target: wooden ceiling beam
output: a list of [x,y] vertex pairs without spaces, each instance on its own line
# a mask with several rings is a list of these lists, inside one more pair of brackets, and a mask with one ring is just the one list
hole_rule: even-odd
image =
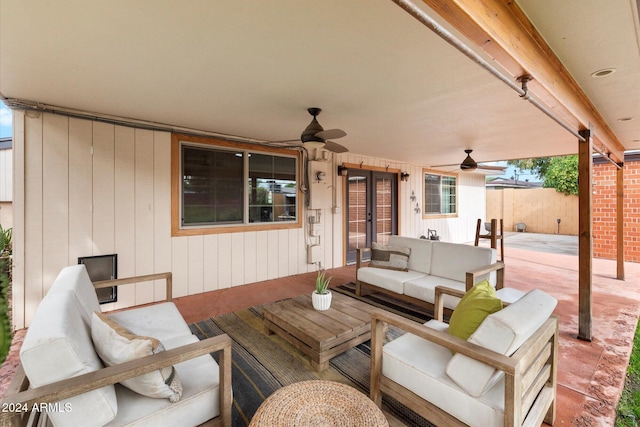
[[530,75],[535,79],[528,84],[529,92],[552,112],[577,131],[591,129],[595,146],[608,153],[618,164],[624,161],[624,147],[598,111],[514,0],[423,0],[423,2],[437,13],[446,21],[490,56],[508,72],[514,80],[521,75]]

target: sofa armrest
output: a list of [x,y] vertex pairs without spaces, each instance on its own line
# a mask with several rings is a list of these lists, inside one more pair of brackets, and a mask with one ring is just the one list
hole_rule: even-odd
[[363,267],[363,257],[364,253],[372,251],[371,250],[371,248],[357,248],[356,251],[356,269]]
[[444,286],[436,286],[434,290],[435,291],[434,304],[434,319],[442,322],[444,313],[444,296],[445,294],[461,298],[464,296],[465,292],[455,289]]
[[[124,363],[108,367],[95,371],[35,388],[28,389],[28,381],[21,366],[15,376],[4,398],[1,403],[2,407],[17,408],[32,408],[34,404],[52,403],[131,378],[207,354],[220,351],[222,352],[219,358],[220,380],[219,392],[220,410],[220,419],[223,426],[231,426],[231,409],[232,401],[231,378],[231,346],[232,342],[228,335],[224,334]],[[0,425],[18,425],[23,414],[19,412],[1,412],[0,417]]]
[[467,291],[471,289],[476,283],[477,277],[491,272],[496,271],[497,276],[496,281],[496,290],[500,289],[504,287],[504,272],[505,264],[501,261],[496,262],[496,263],[467,272],[466,271],[466,275],[465,286]]
[[160,273],[137,276],[126,278],[109,280],[99,281],[93,283],[96,289],[118,286],[143,282],[148,281],[164,279],[166,284],[166,301],[172,301],[172,272],[166,272],[164,273]]

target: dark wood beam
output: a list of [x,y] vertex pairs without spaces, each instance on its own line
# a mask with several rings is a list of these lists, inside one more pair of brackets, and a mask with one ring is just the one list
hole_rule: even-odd
[[529,92],[550,110],[577,131],[591,128],[591,135],[599,149],[608,153],[618,162],[623,162],[624,147],[591,102],[524,13],[513,0],[422,0],[451,25],[488,54],[508,72],[514,80],[518,77],[527,74],[535,79],[528,84]]
[[592,341],[592,257],[593,253],[592,238],[592,144],[591,131],[583,130],[579,133],[585,138],[585,142],[579,141],[578,147],[579,169],[578,181],[579,190],[579,238],[578,242],[579,248],[579,274],[578,279],[579,325],[578,338],[587,341]]

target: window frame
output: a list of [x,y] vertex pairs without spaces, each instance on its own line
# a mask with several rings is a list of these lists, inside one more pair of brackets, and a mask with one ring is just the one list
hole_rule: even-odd
[[[452,173],[427,169],[422,169],[422,219],[447,218],[456,218],[459,214],[459,175],[456,173]],[[440,213],[433,213],[427,212],[427,198],[425,180],[426,175],[436,176],[440,177],[439,181],[440,203]],[[442,178],[444,177],[451,177],[455,179],[455,213],[443,213],[443,201]]]
[[[220,140],[216,138],[173,133],[171,144],[171,231],[172,236],[188,236],[269,230],[301,228],[303,215],[302,193],[300,189],[300,180],[302,176],[302,157],[300,151],[291,149],[271,147],[263,147],[256,144],[252,144]],[[243,224],[222,224],[182,225],[182,172],[183,168],[182,159],[182,145],[205,148],[227,150],[233,150],[260,154],[295,158],[296,164],[296,205],[297,219],[293,221],[249,223],[248,216],[243,215]],[[248,193],[248,181],[243,179],[244,184],[243,207],[243,212],[247,212],[250,203]],[[243,173],[246,178],[247,168],[247,161],[243,167]]]

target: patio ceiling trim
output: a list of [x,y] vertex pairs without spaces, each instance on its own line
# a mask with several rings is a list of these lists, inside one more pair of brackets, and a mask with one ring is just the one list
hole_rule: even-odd
[[423,0],[423,2],[437,13],[446,21],[490,56],[515,78],[525,75],[530,75],[535,79],[527,85],[530,92],[565,122],[575,127],[576,131],[591,129],[595,146],[621,164],[624,159],[624,147],[610,128],[604,119],[531,23],[514,0]]

